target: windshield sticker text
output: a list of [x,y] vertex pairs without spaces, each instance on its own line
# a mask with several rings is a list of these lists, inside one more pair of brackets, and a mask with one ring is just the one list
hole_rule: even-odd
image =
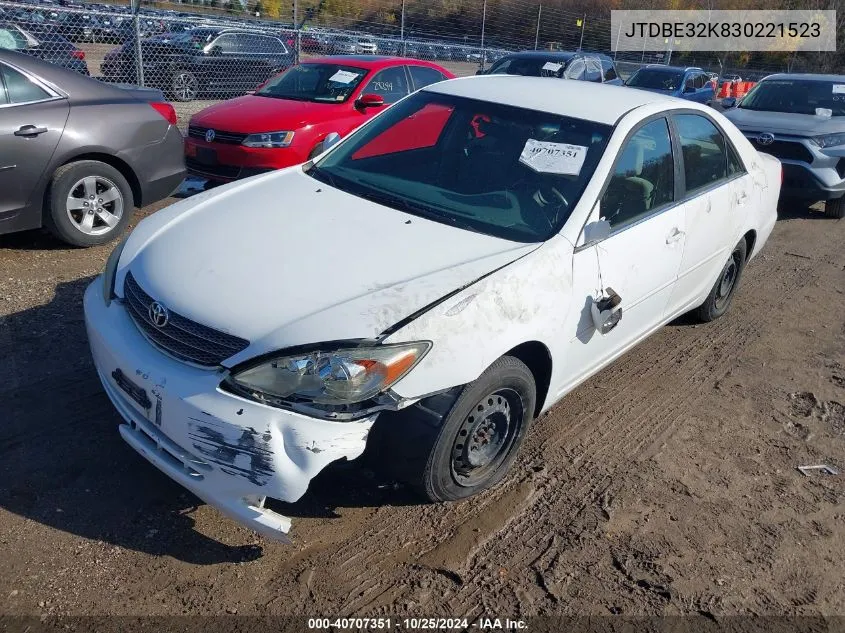
[[542,68],[544,70],[554,72],[558,72],[563,68],[562,64],[557,63],[553,62],[546,62]]
[[521,163],[538,172],[562,175],[570,175],[577,176],[580,172],[586,157],[587,147],[578,145],[539,141],[532,139],[528,139],[519,159]]
[[330,77],[329,81],[337,83],[348,84],[350,83],[359,77],[358,73],[343,70],[339,70],[331,77]]
[[832,89],[833,94],[845,94],[845,84],[833,84]]
[[392,82],[377,81],[373,83],[373,89],[377,91],[393,91],[393,86]]

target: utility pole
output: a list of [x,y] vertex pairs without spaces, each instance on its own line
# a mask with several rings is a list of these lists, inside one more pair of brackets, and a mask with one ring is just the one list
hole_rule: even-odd
[[539,41],[540,29],[542,14],[542,2],[538,8],[538,13],[536,33],[535,40],[535,46],[534,51],[538,50]]
[[141,46],[140,17],[140,0],[132,0],[132,10],[134,14],[133,18],[134,28],[135,57],[137,72],[137,81],[139,86],[144,87],[144,81],[143,60]]

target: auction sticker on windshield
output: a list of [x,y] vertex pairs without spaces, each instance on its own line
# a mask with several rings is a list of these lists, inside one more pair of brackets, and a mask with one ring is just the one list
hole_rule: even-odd
[[328,80],[337,83],[348,84],[358,78],[359,74],[352,72],[343,70],[339,70]]
[[578,175],[586,158],[587,147],[583,146],[541,141],[528,139],[519,159],[521,163],[538,172],[562,175]]
[[845,84],[833,84],[832,89],[833,94],[845,94]]
[[553,62],[547,62],[541,69],[547,71],[556,72],[560,71],[563,66],[561,64]]

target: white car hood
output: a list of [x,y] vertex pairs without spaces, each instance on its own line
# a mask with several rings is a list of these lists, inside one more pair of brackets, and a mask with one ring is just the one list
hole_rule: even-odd
[[232,365],[255,356],[297,345],[373,337],[435,301],[534,250],[538,245],[512,242],[433,222],[367,201],[318,182],[296,167],[228,185],[186,200],[157,213],[140,223],[125,246],[117,274],[117,293],[122,296],[123,279],[128,269],[146,292],[174,312],[202,324],[250,340],[250,347],[224,364]]

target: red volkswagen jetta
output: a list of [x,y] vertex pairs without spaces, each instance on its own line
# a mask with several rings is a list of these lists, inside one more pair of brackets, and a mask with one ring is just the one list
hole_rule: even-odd
[[433,63],[411,59],[365,56],[334,56],[308,60],[267,81],[255,93],[219,103],[203,110],[191,118],[185,148],[187,169],[191,174],[216,182],[225,182],[302,163],[321,152],[326,138],[343,137],[391,104],[426,85],[455,77],[452,73]]

